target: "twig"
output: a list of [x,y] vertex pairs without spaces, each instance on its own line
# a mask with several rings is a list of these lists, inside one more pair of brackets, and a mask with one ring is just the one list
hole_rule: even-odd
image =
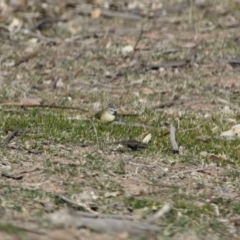
[[70,199],[62,195],[58,195],[56,196],[63,200],[71,204],[79,206],[88,211],[92,213],[96,213],[94,214],[98,213],[94,211],[86,205],[86,204],[73,201]]
[[151,108],[154,109],[163,108],[167,107],[171,107],[175,105],[178,105],[183,103],[183,100],[178,100],[174,101],[171,101],[162,103]]
[[41,104],[37,105],[39,104],[23,104],[19,102],[7,102],[3,103],[0,103],[0,106],[13,106],[25,108],[47,108],[64,109],[75,110],[79,110],[87,112],[88,110],[82,108],[76,107],[60,106],[55,105]]
[[234,104],[230,102],[227,100],[223,99],[219,97],[218,96],[217,100],[219,103],[226,104],[232,108],[238,111],[239,112],[240,112],[240,108]]
[[[132,13],[126,12],[114,11],[106,9],[101,9],[101,16],[111,18],[121,18],[134,21],[138,21],[142,19],[143,18],[139,15]],[[79,9],[75,12],[78,14],[83,15],[91,15],[91,10],[83,9]]]
[[170,139],[172,146],[174,152],[179,152],[179,149],[178,145],[176,141],[175,134],[175,128],[173,124],[171,122],[170,124]]
[[14,224],[14,226],[18,228],[23,231],[36,234],[41,235],[45,234],[48,232],[46,231],[41,229],[40,231],[38,226],[38,229],[32,229],[28,227],[25,227],[17,225]]
[[142,39],[143,31],[143,25],[144,25],[142,22],[140,33],[136,42],[133,49],[134,49],[135,52],[137,47],[137,46],[141,40]]
[[3,173],[2,171],[1,176],[7,177],[5,178],[10,178],[16,180],[20,180],[25,176],[21,175],[15,176],[15,175],[10,173],[4,172]]
[[16,66],[15,67],[19,65],[24,62],[26,62],[33,58],[34,58],[39,54],[40,50],[41,49],[37,49],[37,50],[29,54],[26,54],[28,55],[22,57],[15,61],[15,64],[12,66]]
[[151,64],[147,64],[143,66],[146,67],[146,70],[157,70],[162,67],[163,68],[178,68],[188,66],[190,64],[190,60],[189,59],[185,59],[185,60],[174,61],[166,62],[162,62]]
[[11,140],[16,136],[17,136],[18,132],[19,134],[20,129],[15,129],[17,130],[12,131],[7,137],[2,140],[3,143],[7,145],[9,143],[10,143]]
[[68,212],[71,214],[75,216],[91,218],[100,218],[104,219],[109,218],[113,219],[126,220],[132,221],[136,220],[136,217],[127,215],[120,215],[104,214],[99,214],[96,212],[92,213],[84,212],[75,211],[75,210],[70,208],[69,207]]
[[32,31],[36,30],[37,29],[41,29],[43,25],[49,24],[50,26],[50,24],[53,25],[54,23],[61,22],[66,22],[67,20],[68,19],[63,19],[56,17],[48,17],[41,19],[35,23],[31,26],[30,26],[29,30]]
[[31,169],[18,171],[18,172],[9,173],[5,172],[2,172],[1,175],[5,177],[17,180],[21,180],[24,176],[24,174],[33,172],[34,171],[41,169],[41,168],[37,166],[32,168]]
[[157,164],[144,164],[136,163],[131,161],[127,162],[132,165],[143,167],[150,167],[148,168],[155,167],[160,167],[164,172],[165,170],[165,169],[159,165]]
[[169,203],[165,203],[161,209],[152,216],[145,221],[148,223],[153,223],[157,221],[157,220],[161,218],[167,213],[171,210],[171,207]]
[[176,176],[181,175],[188,173],[197,172],[201,172],[205,171],[206,168],[205,167],[204,161],[202,160],[201,168],[187,170],[181,171],[169,177],[172,178]]
[[79,40],[81,40],[91,38],[99,38],[104,34],[102,33],[92,32],[94,33],[89,33],[85,35],[80,34],[80,35],[73,36],[68,38],[63,39],[63,41],[67,43],[72,42]]
[[27,35],[35,37],[47,43],[53,42],[54,43],[59,44],[63,41],[61,39],[57,38],[52,38],[43,36],[38,30],[38,34],[31,32],[26,33]]
[[204,168],[199,168],[195,169],[192,169],[178,172],[178,173],[171,176],[170,178],[175,177],[175,176],[184,174],[188,173],[197,172],[201,172],[205,170]]

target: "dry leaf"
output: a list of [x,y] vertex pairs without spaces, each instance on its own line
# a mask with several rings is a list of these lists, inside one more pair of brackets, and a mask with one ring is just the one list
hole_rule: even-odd
[[22,21],[18,20],[20,19],[14,18],[11,23],[8,27],[9,32],[13,35],[14,34],[15,34],[21,29],[22,25]]
[[151,133],[150,133],[146,135],[142,141],[142,143],[148,144],[151,140],[152,136]]
[[76,18],[68,22],[67,26],[67,30],[72,34],[70,35],[75,35],[79,33],[83,30],[82,25],[82,18],[80,17],[78,18]]
[[238,124],[234,126],[230,129],[233,130],[234,133],[238,136],[240,136],[240,124]]
[[236,136],[234,131],[232,129],[221,133],[220,136],[225,137],[232,137]]
[[235,27],[239,26],[239,22],[238,19],[237,19],[233,16],[231,15],[229,15],[223,18],[220,18],[218,22],[219,22],[219,26],[220,25],[223,27],[227,27],[232,28],[230,27]]
[[94,9],[91,13],[91,18],[96,19],[100,17],[101,15],[101,9],[97,8],[98,9]]
[[120,193],[118,192],[105,192],[104,195],[105,198],[115,197],[119,196]]
[[221,133],[220,136],[223,137],[227,138],[234,139],[240,136],[240,124],[236,124],[238,125],[233,125],[235,126],[231,127],[231,129]]
[[124,55],[129,53],[133,51],[134,50],[133,46],[129,45],[127,46],[126,46],[122,48],[122,52]]
[[141,91],[141,93],[145,95],[150,95],[154,94],[153,90],[150,89],[145,87],[146,88],[142,88]]
[[209,153],[208,158],[215,161],[226,160],[226,156],[224,155],[220,155],[210,154]]

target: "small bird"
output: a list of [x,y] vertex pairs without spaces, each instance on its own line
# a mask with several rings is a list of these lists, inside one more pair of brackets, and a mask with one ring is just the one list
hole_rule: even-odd
[[93,117],[94,118],[99,122],[102,123],[110,123],[114,121],[116,117],[117,113],[117,112],[116,108],[112,105],[110,104],[108,107],[96,113]]
[[115,144],[119,144],[127,147],[130,148],[130,149],[135,151],[139,149],[144,149],[148,148],[148,145],[146,144],[133,139],[129,139],[131,140],[124,140],[116,142],[113,143]]

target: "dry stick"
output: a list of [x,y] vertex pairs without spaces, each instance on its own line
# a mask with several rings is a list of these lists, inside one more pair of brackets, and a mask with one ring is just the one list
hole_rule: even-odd
[[219,103],[226,104],[230,107],[238,111],[239,112],[240,112],[240,108],[234,104],[230,102],[227,100],[223,99],[219,97],[218,96],[217,100]]
[[144,24],[142,22],[140,33],[134,47],[134,51],[136,51],[137,46],[141,40],[142,38],[143,32],[143,28]]
[[145,221],[145,222],[149,223],[153,223],[157,221],[157,220],[161,218],[167,213],[171,210],[171,207],[169,203],[165,203],[163,207],[157,212],[152,216]]
[[5,178],[10,178],[16,180],[21,180],[24,176],[23,175],[15,176],[11,174],[6,172],[2,172],[1,175],[2,176],[7,177]]
[[39,54],[40,50],[41,49],[37,49],[37,50],[27,55],[22,57],[15,61],[14,67],[15,66],[17,66],[24,62],[26,62],[33,58],[34,58]]
[[171,101],[162,103],[151,108],[154,109],[163,108],[167,107],[171,107],[175,105],[178,105],[184,103],[184,101],[182,100],[178,100],[174,101]]
[[16,180],[21,180],[24,176],[24,174],[33,172],[34,171],[41,169],[38,167],[34,167],[28,170],[24,170],[17,172],[7,173],[9,172],[2,172],[1,174],[2,176]]
[[202,172],[206,170],[204,169],[206,169],[204,165],[205,165],[204,162],[204,160],[202,160],[201,168],[187,170],[181,171],[171,176],[170,177],[170,178],[175,177],[175,176],[184,174],[188,173],[197,172]]
[[31,25],[29,29],[30,31],[34,31],[36,29],[40,29],[42,25],[47,24],[53,24],[59,22],[67,22],[67,19],[56,17],[46,17],[42,19],[33,24],[32,23],[32,27]]
[[56,196],[63,200],[74,205],[80,206],[81,207],[92,213],[96,213],[94,214],[98,213],[94,211],[85,204],[72,201],[72,200],[62,195],[58,195]]
[[[133,14],[135,13],[126,12],[114,11],[106,9],[101,9],[101,16],[111,18],[122,18],[128,20],[136,21],[140,21],[142,19],[141,15]],[[91,15],[91,10],[82,9],[84,10],[78,9],[76,12],[77,14],[82,15]]]
[[87,112],[88,110],[82,108],[76,107],[68,107],[62,106],[50,105],[44,104],[46,105],[30,104],[32,105],[28,104],[30,105],[23,104],[16,102],[7,102],[5,103],[0,103],[0,106],[13,106],[25,108],[38,108],[36,107],[43,108],[47,108],[64,109],[75,110],[79,110]]
[[92,213],[76,211],[73,209],[69,208],[68,211],[71,215],[82,217],[91,218],[100,218],[104,219],[109,218],[113,219],[126,220],[132,221],[136,220],[136,217],[127,215],[120,215],[104,214],[99,214],[96,212]]
[[158,226],[140,222],[135,222],[123,219],[115,219],[111,217],[109,218],[90,218],[80,217],[73,212],[72,213],[64,211],[59,211],[50,215],[50,219],[53,223],[57,224],[61,224],[71,226],[75,228],[84,228],[99,232],[104,232],[114,234],[114,233],[119,234],[125,232],[129,233],[130,235],[134,235],[142,237],[147,234],[153,234],[159,232],[160,228]]
[[130,57],[134,57],[133,56],[137,49],[137,45],[138,45],[142,38],[143,32],[143,25],[145,24],[142,23],[139,35],[135,44],[133,48],[133,50],[130,56]]
[[12,225],[19,229],[23,231],[32,233],[42,235],[48,233],[46,231],[42,229],[40,231],[38,227],[38,229],[32,229],[29,227],[20,226],[16,224],[14,224]]
[[173,124],[171,122],[170,124],[170,138],[172,146],[174,152],[179,152],[179,148],[175,138],[175,128]]
[[154,167],[158,167],[162,169],[164,172],[165,170],[165,169],[159,165],[157,164],[144,164],[136,163],[131,161],[127,162],[132,165],[143,167],[148,167],[149,168]]
[[3,143],[7,145],[9,143],[10,143],[11,140],[16,136],[17,136],[18,132],[19,134],[20,129],[15,129],[17,130],[12,131],[7,137],[2,140]]
[[42,35],[40,31],[39,30],[37,34],[32,32],[28,32],[27,35],[32,36],[38,38],[46,43],[55,42],[53,43],[59,44],[63,41],[62,40],[58,38],[55,38],[47,37],[43,35]]

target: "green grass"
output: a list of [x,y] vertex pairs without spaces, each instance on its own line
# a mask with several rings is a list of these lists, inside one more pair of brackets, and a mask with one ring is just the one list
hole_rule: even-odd
[[[89,121],[69,120],[66,116],[66,112],[52,111],[45,111],[43,115],[42,110],[36,109],[24,111],[20,114],[8,114],[7,116],[1,113],[2,123],[1,129],[3,136],[16,129],[22,129],[17,137],[22,143],[31,139],[30,145],[28,148],[40,150],[41,151],[46,150],[59,155],[58,149],[57,151],[42,143],[50,141],[53,144],[79,144],[85,142],[92,142],[103,149],[113,142],[123,139],[136,139],[141,141],[147,133],[152,133],[152,142],[150,142],[151,151],[147,150],[140,154],[153,154],[159,152],[164,152],[167,148],[171,148],[170,140],[168,135],[164,135],[166,131],[165,123],[172,121],[177,128],[176,137],[178,144],[187,149],[188,154],[182,157],[181,161],[185,162],[191,159],[191,155],[198,155],[203,151],[213,154],[222,154],[226,156],[226,160],[222,160],[217,164],[238,164],[240,151],[238,144],[238,140],[232,141],[228,141],[217,138],[222,131],[229,128],[229,124],[224,123],[220,116],[213,116],[207,119],[187,113],[180,118],[170,119],[160,113],[155,113],[149,110],[144,113],[145,116],[142,124],[150,122],[152,129],[144,129],[141,127],[132,127],[131,123],[139,122],[137,118],[126,118],[130,126],[124,126],[107,125],[96,123],[93,124]],[[88,166],[92,169],[97,169],[101,168],[102,161],[98,154],[90,153],[86,155]],[[205,136],[210,137],[208,141],[203,141],[198,138]]]
[[20,237],[23,237],[24,235],[24,231],[19,228],[15,226],[10,223],[6,223],[2,222],[1,224],[0,222],[0,232],[4,232],[11,235],[16,235]]

